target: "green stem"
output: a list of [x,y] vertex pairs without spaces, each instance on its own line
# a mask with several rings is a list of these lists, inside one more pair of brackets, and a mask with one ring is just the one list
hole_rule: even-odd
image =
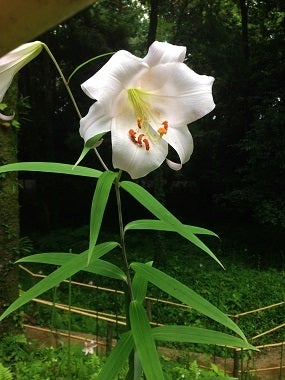
[[[53,62],[62,80],[67,91],[75,109],[77,114],[80,120],[82,117],[82,116],[76,102],[68,83],[61,69],[54,56],[51,52],[47,45],[43,43],[43,46],[47,52],[49,56]],[[95,154],[96,152],[97,157],[105,170],[109,170],[108,169],[101,156],[96,148],[94,148]]]
[[122,208],[120,192],[119,180],[122,172],[120,169],[119,175],[116,178],[114,183],[115,187],[116,196],[118,213],[119,228],[121,249],[124,269],[127,277],[127,284],[129,296],[129,300],[131,300],[135,297],[133,297],[131,281],[129,266],[127,258],[126,249],[125,239],[124,228],[122,212]]
[[[126,321],[126,325],[127,331],[131,329],[130,323],[129,312],[129,307],[130,303],[134,298],[133,293],[129,266],[127,257],[125,239],[123,219],[122,212],[121,197],[120,193],[119,180],[122,172],[121,169],[119,174],[116,178],[114,183],[115,187],[116,197],[117,202],[118,216],[120,236],[121,249],[124,269],[127,277],[127,283],[125,286],[125,299]],[[132,351],[129,357],[129,370],[127,375],[126,380],[132,380],[134,377],[134,356],[136,352]]]
[[79,118],[80,120],[82,117],[82,116],[76,102],[74,97],[69,86],[67,81],[63,73],[54,56],[51,52],[47,45],[43,43],[43,46],[47,52],[54,64],[64,84],[72,102]]

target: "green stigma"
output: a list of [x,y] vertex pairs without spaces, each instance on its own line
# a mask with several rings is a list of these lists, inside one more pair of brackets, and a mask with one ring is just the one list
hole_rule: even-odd
[[128,94],[128,98],[135,111],[136,117],[139,118],[143,119],[145,121],[149,121],[151,114],[151,108],[149,104],[145,99],[149,94],[146,92],[138,88],[132,88],[127,90]]
[[156,142],[160,140],[167,132],[168,126],[168,122],[166,121],[161,122],[159,119],[159,115],[150,105],[146,98],[150,97],[151,94],[138,88],[132,88],[127,90],[128,95],[128,99],[131,105],[134,110],[137,124],[136,129],[131,128],[129,131],[129,136],[132,142],[136,144],[140,147],[145,146],[146,150],[150,150],[150,142]]

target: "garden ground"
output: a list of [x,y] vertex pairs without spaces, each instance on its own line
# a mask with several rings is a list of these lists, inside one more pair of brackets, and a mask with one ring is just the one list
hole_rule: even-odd
[[[256,370],[254,379],[259,380],[279,380],[285,378],[285,364],[283,358],[283,365],[282,374],[280,371],[280,356],[282,355],[280,347],[275,348],[273,347],[269,349],[262,349],[260,353],[255,354],[254,358],[249,361],[244,360],[243,364],[243,369],[249,369]],[[25,324],[25,332],[26,336],[29,341],[37,341],[39,345],[56,346],[61,341],[67,341],[70,335],[66,332],[42,328]],[[203,354],[193,353],[190,358],[197,361],[201,366],[209,368],[209,363],[214,362],[222,370],[226,369],[228,375],[233,373],[234,362],[233,359],[226,359]],[[84,348],[84,341],[94,339],[94,336],[88,334],[75,332],[77,333],[71,333],[70,338],[71,344],[81,344]],[[163,348],[159,348],[160,353],[175,361],[179,360],[184,353],[177,350]],[[98,345],[98,352],[105,353],[106,351],[106,343],[105,339],[95,340]]]

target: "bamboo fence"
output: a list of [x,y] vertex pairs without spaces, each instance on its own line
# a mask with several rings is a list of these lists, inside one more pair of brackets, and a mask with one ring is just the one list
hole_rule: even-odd
[[[259,349],[261,353],[251,353],[245,360],[245,350],[227,347],[227,349],[235,350],[230,371],[227,365],[227,358],[224,359],[224,370],[241,379],[250,379],[252,374],[256,375],[258,379],[263,379],[266,372],[276,373],[274,380],[285,380],[285,364],[284,353],[285,341],[277,342],[261,345],[256,345],[255,342],[260,338],[271,333],[285,328],[285,322],[247,339]],[[106,330],[105,337],[101,337],[97,335],[95,340],[98,347],[97,351],[103,349],[108,353],[116,342],[117,337],[113,338],[113,327],[126,326],[126,317],[115,313],[110,313],[82,308],[77,306],[68,305],[36,298],[32,302],[67,312],[81,315],[86,317],[93,318],[106,324]],[[192,309],[189,306],[163,299],[152,297],[146,297],[146,309],[150,319],[150,324],[156,326],[163,326],[164,323],[152,320],[152,306],[154,303],[182,309]],[[39,326],[35,326],[25,323],[23,327],[44,332],[48,332],[59,338],[63,338],[74,339],[78,341],[94,341],[94,338],[89,338],[78,333],[65,332],[50,328],[44,328]],[[268,350],[279,348],[280,353],[279,358],[279,363],[266,367],[256,367],[257,358]],[[228,314],[238,325],[240,319],[248,315],[254,315],[263,311],[284,306],[285,302],[281,301],[270,305],[236,314]],[[74,285],[117,295],[124,295],[123,291],[75,281],[71,280],[65,280],[64,282]],[[33,272],[20,264],[20,268],[34,278],[45,278],[46,276],[42,274]],[[213,360],[215,363],[216,359],[214,354]]]

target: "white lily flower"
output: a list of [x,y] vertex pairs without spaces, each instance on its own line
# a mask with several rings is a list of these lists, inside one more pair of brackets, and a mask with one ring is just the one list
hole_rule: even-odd
[[84,342],[85,347],[81,351],[85,353],[85,355],[90,354],[91,354],[91,355],[95,353],[94,348],[98,347],[97,346],[97,343],[96,345],[92,339],[90,342]]
[[21,45],[0,58],[0,102],[1,102],[13,79],[16,73],[25,65],[38,55],[42,49],[42,44],[39,40]]
[[212,86],[214,78],[196,73],[183,63],[186,52],[186,47],[156,41],[150,47],[147,55],[143,58],[139,58],[126,51],[118,51],[111,58],[98,72],[81,85],[83,90],[90,98],[98,100],[90,108],[88,113],[80,122],[80,134],[86,142],[96,135],[111,131],[113,158],[113,166],[129,173],[133,179],[142,177],[159,167],[167,157],[168,151],[168,144],[175,149],[180,159],[180,164],[167,160],[168,165],[175,170],[181,169],[182,165],[189,160],[193,150],[193,141],[187,125],[209,113],[215,106],[212,95]]

